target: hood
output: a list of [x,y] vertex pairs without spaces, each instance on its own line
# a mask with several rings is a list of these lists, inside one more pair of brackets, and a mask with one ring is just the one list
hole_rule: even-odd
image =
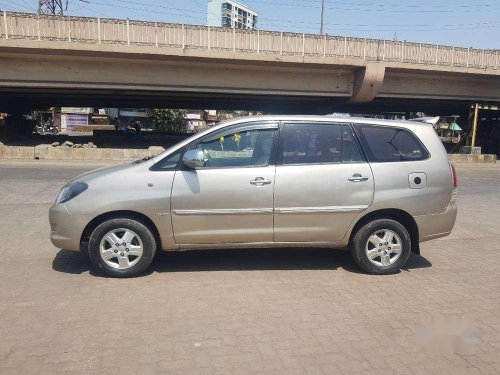
[[155,163],[151,160],[146,160],[144,161],[140,161],[117,165],[104,167],[93,170],[80,175],[74,178],[68,182],[68,184],[75,181],[89,182],[97,178],[104,176],[108,176],[112,174],[115,174],[135,169],[140,169],[149,168]]

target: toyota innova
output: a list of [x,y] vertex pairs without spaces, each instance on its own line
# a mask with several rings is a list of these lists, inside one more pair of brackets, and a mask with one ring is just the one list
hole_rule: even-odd
[[394,273],[403,267],[412,253],[419,253],[419,243],[449,235],[454,225],[457,211],[455,201],[457,182],[455,171],[442,144],[431,125],[425,123],[355,118],[341,118],[317,116],[264,116],[230,121],[197,134],[151,158],[98,170],[79,176],[62,188],[50,210],[51,240],[56,247],[88,253],[93,267],[111,276],[128,277],[142,274],[151,264],[156,252],[201,249],[264,247],[321,247],[351,250],[355,261],[366,272],[377,274]]

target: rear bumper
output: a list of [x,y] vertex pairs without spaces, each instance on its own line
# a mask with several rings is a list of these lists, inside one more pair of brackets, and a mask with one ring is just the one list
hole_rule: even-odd
[[414,217],[419,231],[419,242],[423,242],[449,235],[451,232],[455,223],[457,214],[457,207],[455,202],[450,202],[445,212],[437,214],[425,215]]
[[51,229],[50,236],[50,240],[55,247],[68,250],[79,251],[81,236],[88,222],[86,217],[79,215],[72,215],[68,210],[64,204],[56,204],[51,207],[49,211],[49,220]]

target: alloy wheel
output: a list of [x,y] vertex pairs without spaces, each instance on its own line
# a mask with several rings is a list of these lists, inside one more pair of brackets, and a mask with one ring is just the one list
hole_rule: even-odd
[[140,237],[132,230],[124,228],[118,228],[110,231],[104,235],[100,243],[100,255],[104,262],[111,267],[118,269],[127,269],[133,266],[139,262],[143,254],[143,243]]
[[377,266],[389,266],[395,263],[401,255],[402,251],[402,241],[397,233],[388,229],[378,230],[371,235],[370,235],[366,244],[365,249],[366,254],[370,262]]

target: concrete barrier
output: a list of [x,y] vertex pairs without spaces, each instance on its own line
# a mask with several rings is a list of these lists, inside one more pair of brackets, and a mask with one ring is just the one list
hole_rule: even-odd
[[130,161],[140,159],[149,156],[154,156],[164,151],[164,148],[160,146],[152,146],[147,149],[123,149],[101,148],[82,148],[60,147],[53,147],[50,145],[39,145],[34,147],[28,146],[10,146],[0,145],[0,159],[21,159],[60,160],[85,160],[96,161],[100,160],[109,161]]
[[450,161],[454,163],[496,163],[497,159],[497,156],[492,154],[450,154],[449,157]]
[[24,146],[8,146],[2,145],[0,148],[0,159],[34,159],[34,147]]

